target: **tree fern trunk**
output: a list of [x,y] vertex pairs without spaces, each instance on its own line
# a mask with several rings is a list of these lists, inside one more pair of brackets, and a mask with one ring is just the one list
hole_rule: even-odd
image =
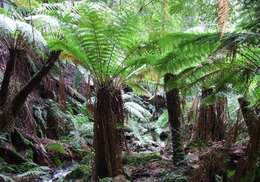
[[251,182],[249,181],[254,181],[255,177],[257,161],[258,156],[259,158],[260,137],[260,122],[259,118],[253,108],[250,108],[250,104],[245,98],[241,98],[239,99],[240,109],[241,109],[244,120],[246,123],[248,131],[249,137],[249,142],[247,148],[247,158],[240,161],[235,175],[233,181],[237,182],[242,181],[246,181]]
[[207,89],[203,88],[202,91],[201,99],[200,104],[198,120],[196,129],[197,129],[196,139],[205,140],[211,139],[209,124],[210,126],[210,123],[215,123],[216,118],[215,117],[215,113],[213,107],[213,105],[207,105],[202,103],[204,99],[210,95],[213,91],[212,89]]
[[98,89],[97,94],[97,101],[95,110],[94,115],[95,124],[94,125],[94,132],[95,162],[95,181],[99,180],[100,178],[116,176],[122,172],[121,166],[118,154],[119,147],[119,143],[117,141],[117,132],[116,125],[117,127],[116,118],[113,112],[113,103],[114,105],[113,98],[114,100],[113,93],[113,89],[107,86],[105,86]]
[[47,75],[58,59],[61,52],[59,51],[55,51],[57,52],[52,52],[46,64],[42,67],[40,71],[34,75],[28,83],[16,94],[12,102],[11,108],[14,115],[16,115],[19,111],[26,100],[27,97],[41,81],[43,77]]
[[226,101],[227,102],[226,98],[222,98],[218,100],[215,104],[209,103],[210,104],[203,103],[203,99],[207,98],[209,96],[213,93],[213,89],[211,88],[208,89],[204,88],[202,90],[201,100],[200,102],[199,113],[196,130],[196,139],[207,141],[209,140],[214,141],[219,141],[223,139],[224,139],[225,130],[224,126],[224,122],[227,118],[227,113],[226,109],[227,105]]
[[176,164],[181,160],[183,159],[183,152],[181,142],[180,130],[181,120],[181,109],[180,102],[179,89],[177,88],[171,89],[167,89],[167,86],[169,82],[174,80],[174,75],[167,73],[166,75],[165,73],[164,79],[166,94],[166,99],[168,112],[170,129],[172,137],[173,156],[173,160],[174,164]]
[[124,121],[124,116],[123,103],[122,94],[120,89],[115,89],[117,90],[114,90],[112,101],[112,108],[113,114],[115,118],[116,126],[116,148],[117,146],[116,153],[116,160],[120,162],[115,163],[119,166],[116,166],[116,170],[117,169],[119,173],[122,173],[123,166],[122,165],[122,157],[123,143],[124,135],[123,131]]
[[3,131],[13,131],[13,130],[15,123],[15,118],[22,107],[28,96],[41,81],[44,76],[48,73],[53,66],[57,60],[60,54],[60,50],[56,52],[52,52],[47,62],[38,73],[35,74],[32,78],[15,96],[11,103],[4,107],[4,109],[0,110],[0,130]]
[[59,62],[60,75],[59,76],[59,88],[58,93],[59,103],[65,111],[66,107],[66,93],[65,88],[64,69],[61,62]]
[[5,71],[3,80],[1,85],[0,96],[0,106],[2,106],[6,103],[7,99],[9,86],[10,80],[14,70],[15,63],[17,58],[17,54],[16,51],[12,50],[8,51],[10,52],[10,57],[8,63],[7,61],[6,69]]

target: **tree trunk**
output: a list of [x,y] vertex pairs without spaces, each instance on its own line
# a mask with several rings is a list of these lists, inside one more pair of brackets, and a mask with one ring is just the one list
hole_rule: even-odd
[[227,99],[225,98],[221,98],[214,104],[205,104],[203,103],[203,99],[207,98],[209,96],[213,93],[213,89],[211,88],[208,89],[204,88],[202,90],[202,94],[200,103],[199,112],[196,130],[196,139],[207,141],[220,141],[224,139],[225,130],[224,125],[224,121],[227,120],[227,113],[226,109],[227,105]]
[[48,73],[57,60],[60,54],[60,51],[55,51],[57,52],[52,52],[46,64],[42,67],[40,71],[33,76],[31,80],[17,93],[9,106],[9,104],[1,110],[0,111],[0,131],[13,131],[13,130],[15,123],[15,118],[25,102],[27,97],[41,81],[44,76]]
[[42,67],[40,71],[34,75],[31,79],[15,96],[12,102],[11,108],[14,115],[16,115],[19,111],[26,100],[27,96],[36,88],[41,81],[43,77],[47,75],[55,63],[58,59],[61,52],[62,51],[54,51],[56,52],[52,52],[46,64]]
[[117,150],[116,148],[117,156],[116,154],[117,160],[117,161],[121,161],[116,164],[120,166],[115,167],[118,169],[120,169],[121,172],[123,168],[122,163],[122,155],[124,135],[123,131],[124,123],[124,116],[123,103],[122,94],[120,89],[115,89],[114,92],[112,100],[112,108],[113,114],[115,118],[116,126],[116,139],[117,145],[116,143]]
[[260,144],[260,120],[257,115],[254,109],[249,107],[250,103],[244,98],[239,98],[240,109],[241,109],[244,120],[246,123],[248,131],[249,137],[249,142],[247,148],[247,157],[245,160],[241,160],[239,163],[235,176],[233,180],[235,182],[246,181],[251,182],[249,181],[254,181],[256,170],[256,166],[258,155]]
[[212,140],[215,141],[220,141],[224,139],[225,133],[225,128],[224,124],[226,120],[227,122],[229,115],[228,117],[227,104],[227,98],[225,97],[221,97],[223,98],[219,98],[215,105],[216,112],[215,110],[216,116],[216,121],[213,126],[212,131],[213,131],[212,136]]
[[113,98],[114,100],[113,93],[114,89],[108,86],[104,86],[97,89],[97,101],[94,114],[94,132],[95,162],[95,179],[96,181],[102,178],[107,177],[117,176],[117,175],[122,173],[121,165],[121,161],[119,160],[118,151],[120,147],[117,141],[117,130],[116,125],[117,127],[116,118],[113,112]]
[[200,104],[198,120],[197,125],[197,133],[196,138],[198,139],[208,141],[206,140],[211,140],[211,131],[210,126],[211,124],[216,122],[216,116],[214,111],[214,107],[212,104],[210,105],[203,104],[202,102],[206,97],[210,96],[213,91],[213,89],[207,89],[203,88],[202,91],[201,99]]
[[17,58],[17,54],[16,51],[12,50],[9,50],[10,56],[8,63],[7,61],[6,69],[5,71],[3,80],[1,85],[0,96],[0,106],[2,106],[6,103],[8,94],[10,80],[14,70],[15,63]]
[[178,88],[168,89],[168,84],[169,82],[174,80],[175,79],[173,74],[168,73],[164,75],[164,80],[166,95],[166,100],[168,112],[168,118],[169,116],[168,122],[169,120],[170,129],[172,137],[173,156],[173,160],[174,164],[176,164],[181,160],[183,159],[183,151],[181,143],[180,129],[181,121],[181,110],[180,101],[179,90]]
[[60,63],[59,66],[60,71],[59,80],[59,86],[58,90],[59,89],[58,93],[59,103],[65,111],[66,107],[66,93],[65,88],[66,90],[65,85],[64,70],[62,69],[64,69],[61,62],[58,63]]

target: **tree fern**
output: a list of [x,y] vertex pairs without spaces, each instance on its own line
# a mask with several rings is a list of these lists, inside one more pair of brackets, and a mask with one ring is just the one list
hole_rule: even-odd
[[92,4],[87,4],[81,4],[81,7],[78,7],[76,11],[78,13],[79,19],[73,18],[70,14],[60,17],[62,28],[62,39],[54,38],[53,37],[49,39],[49,45],[54,49],[62,49],[68,54],[73,55],[75,59],[80,61],[93,75],[97,84],[108,83],[111,79],[115,78],[124,71],[128,72],[132,70],[126,65],[126,60],[131,56],[131,52],[130,48],[139,40],[134,35],[137,31],[137,16],[131,13],[116,13],[111,10],[100,11],[96,11],[96,6],[94,9]]
[[[13,39],[18,38],[14,36],[16,36],[19,34],[23,36],[22,40],[25,41],[26,41],[27,44],[33,45],[38,49],[45,52],[47,44],[41,33],[30,25],[21,21],[12,19],[4,15],[0,15],[0,26],[1,38],[3,41],[3,38],[8,45],[8,41],[11,41],[11,43]],[[19,47],[22,48],[22,47],[23,46]]]

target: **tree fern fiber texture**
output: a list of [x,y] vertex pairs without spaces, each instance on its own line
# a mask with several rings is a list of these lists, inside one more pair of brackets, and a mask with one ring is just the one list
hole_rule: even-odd
[[173,160],[174,164],[178,164],[183,158],[183,153],[181,141],[181,135],[180,131],[181,123],[181,106],[179,93],[179,89],[177,88],[171,89],[167,89],[167,83],[172,80],[176,78],[175,77],[173,74],[167,73],[164,77],[166,96],[166,98],[167,106],[170,129],[172,137],[173,156]]
[[228,19],[228,12],[229,4],[228,0],[218,0],[218,20],[219,30],[221,34],[221,36],[223,36],[226,26]]
[[117,151],[118,147],[117,138],[117,130],[116,128],[117,124],[112,109],[113,90],[109,86],[105,86],[98,89],[97,94],[97,101],[94,116],[95,123],[94,124],[94,145],[96,153],[95,154],[95,179],[96,181],[102,178],[116,176],[122,173],[122,161],[118,160],[121,153]]

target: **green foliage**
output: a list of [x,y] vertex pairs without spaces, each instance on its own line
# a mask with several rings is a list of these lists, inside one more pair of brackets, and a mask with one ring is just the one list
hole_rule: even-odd
[[122,12],[116,13],[106,7],[100,10],[106,9],[103,11],[98,11],[89,4],[88,3],[84,3],[75,9],[77,9],[77,14],[78,18],[76,18],[70,13],[63,16],[59,16],[61,23],[62,39],[59,37],[50,37],[48,42],[52,49],[62,49],[65,54],[71,55],[93,74],[93,77],[96,84],[101,85],[105,83],[109,83],[120,74],[131,72],[130,66],[126,65],[125,62],[131,54],[131,47],[138,42],[138,37],[136,35],[138,28],[138,16],[131,12]]
[[149,121],[149,120],[152,116],[152,114],[147,110],[143,107],[137,103],[129,101],[130,102],[125,102],[124,104],[124,108],[127,112],[129,115],[134,116],[138,119],[142,121]]
[[0,180],[6,182],[15,182],[15,180],[14,180],[10,177],[6,175],[2,174],[0,174]]
[[232,178],[235,174],[236,171],[234,170],[228,170],[227,176],[230,178]]
[[81,125],[85,123],[89,122],[89,118],[88,115],[80,114],[76,115],[74,115],[72,116],[72,120],[75,125]]
[[157,161],[162,159],[159,153],[155,152],[153,153],[141,153],[134,155],[125,155],[123,158],[123,163],[125,164],[138,166],[139,165],[143,165],[150,161]]
[[183,174],[179,174],[175,172],[173,172],[168,174],[164,177],[164,181],[167,182],[172,182],[170,181],[179,182],[187,182],[189,181],[187,176]]
[[194,140],[189,143],[188,146],[189,147],[191,148],[200,150],[207,147],[208,146],[208,142],[204,140],[201,140],[197,139],[199,140]]
[[0,29],[1,37],[0,37],[7,45],[17,49],[25,49],[25,43],[35,46],[38,50],[45,52],[46,50],[46,46],[47,44],[41,33],[29,24],[26,23],[18,20],[13,19],[7,16],[0,14]]
[[1,158],[0,159],[0,172],[1,170],[0,179],[2,178],[7,181],[11,181],[11,179],[9,176],[9,174],[17,174],[17,178],[29,179],[32,178],[38,177],[49,173],[50,172],[50,168],[46,166],[39,166],[36,164],[32,162],[27,162],[20,165],[15,165],[9,164],[6,162]]
[[33,168],[21,174],[17,175],[18,178],[29,178],[27,177],[33,178],[37,178],[42,175],[44,175],[49,172],[50,172],[50,169],[47,167],[42,166],[40,167]]
[[160,128],[166,128],[168,125],[168,111],[165,110],[159,117],[157,121],[156,122],[156,126],[158,126]]
[[38,0],[15,0],[15,5],[19,7],[20,8],[38,8],[40,6],[39,2],[36,1]]
[[90,180],[91,174],[91,169],[90,165],[87,165],[81,164],[77,167],[65,177],[66,180],[70,180],[83,179],[84,177],[84,180],[88,180],[86,181]]
[[103,178],[99,181],[102,182],[112,182],[114,180],[112,178],[106,177],[107,178]]
[[47,144],[46,148],[48,151],[53,152],[57,152],[61,154],[65,154],[65,150],[64,146],[60,143],[53,143],[48,145]]

